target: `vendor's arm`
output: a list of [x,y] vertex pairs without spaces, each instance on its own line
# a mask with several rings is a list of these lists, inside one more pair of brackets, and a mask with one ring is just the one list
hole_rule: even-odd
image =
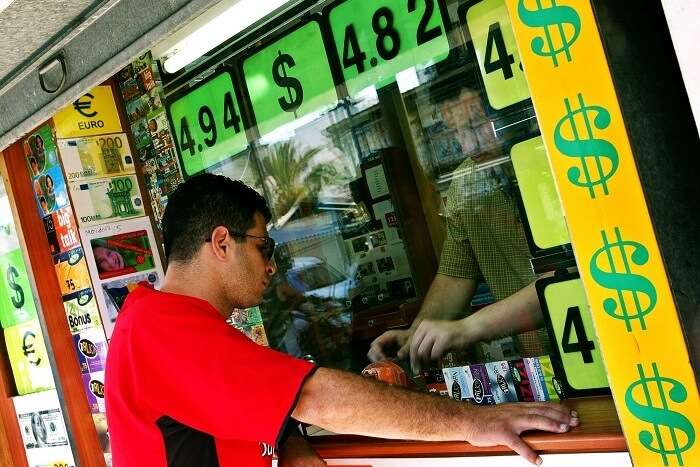
[[415,332],[410,343],[410,353],[412,368],[417,369],[421,362],[438,359],[448,351],[468,347],[478,342],[491,340],[499,337],[513,335],[540,328],[543,323],[541,310],[535,287],[535,281],[510,296],[485,307],[465,318],[453,321],[437,320],[425,320],[420,323]]
[[407,358],[410,348],[411,337],[418,328],[421,322],[425,320],[452,320],[462,316],[467,308],[475,291],[477,284],[475,280],[445,275],[438,273],[431,284],[418,314],[409,329],[400,329],[387,331],[373,341],[367,357],[372,361],[384,360],[394,355],[389,353],[392,348],[398,358]]
[[577,415],[561,404],[541,403],[521,403],[479,407],[431,395],[385,385],[374,380],[332,369],[319,368],[303,385],[298,402],[292,414],[295,420],[316,425],[337,433],[362,435],[394,439],[408,439],[430,441],[466,441],[476,446],[506,445],[534,464],[542,459],[519,437],[522,432],[528,430],[540,430],[558,433],[568,431],[569,427],[578,425]]

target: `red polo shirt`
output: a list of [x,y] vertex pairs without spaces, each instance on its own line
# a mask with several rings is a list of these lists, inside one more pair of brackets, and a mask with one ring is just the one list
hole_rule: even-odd
[[114,467],[219,466],[266,467],[271,465],[272,451],[289,419],[304,381],[315,370],[313,365],[256,344],[230,325],[208,302],[192,297],[155,291],[140,285],[128,297],[118,317],[109,348],[106,369],[105,396]]

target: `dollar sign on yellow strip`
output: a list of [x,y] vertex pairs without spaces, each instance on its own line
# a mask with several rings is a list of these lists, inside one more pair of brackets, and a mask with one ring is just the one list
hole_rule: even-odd
[[[624,321],[628,332],[632,331],[631,320],[638,320],[642,330],[646,330],[645,317],[654,310],[657,302],[656,290],[652,283],[645,277],[632,273],[630,262],[637,266],[644,266],[649,261],[649,253],[645,246],[635,241],[623,240],[619,228],[614,228],[615,236],[615,242],[609,243],[605,230],[601,232],[603,246],[593,254],[590,264],[591,274],[594,280],[601,286],[615,291],[618,299],[606,298],[603,302],[603,307],[606,313],[610,316]],[[623,292],[631,293],[634,304],[634,311],[631,313]],[[618,250],[623,269],[618,271],[613,253],[614,249]],[[606,260],[606,269],[601,270],[599,256]],[[646,295],[646,303],[642,305],[641,294]],[[629,258],[626,248],[634,249]],[[620,314],[617,313],[618,307],[622,310]]]
[[652,366],[653,376],[647,377],[641,364],[636,365],[640,379],[630,385],[625,394],[625,403],[630,412],[640,420],[651,424],[653,431],[642,430],[638,436],[640,442],[644,447],[661,455],[664,466],[669,466],[669,457],[675,457],[675,465],[684,466],[683,453],[693,446],[696,437],[693,425],[684,415],[671,409],[669,401],[678,404],[685,402],[688,396],[688,391],[680,382],[672,378],[660,376],[657,364],[653,361]]
[[[574,185],[587,188],[592,199],[596,198],[596,187],[601,186],[604,196],[609,194],[608,182],[616,173],[619,163],[619,158],[617,150],[609,141],[594,137],[593,127],[599,130],[603,130],[609,127],[611,120],[610,114],[604,107],[592,105],[586,106],[582,95],[578,94],[579,108],[574,110],[568,98],[563,99],[566,113],[557,124],[554,130],[554,142],[557,149],[564,155],[581,159],[581,167],[571,167],[567,172],[567,178]],[[577,121],[578,115],[585,128],[585,131],[580,131]],[[593,159],[594,167],[589,169],[588,158]],[[565,129],[571,134],[572,138],[565,138]],[[589,114],[594,114],[592,121]],[[603,165],[603,158],[608,162]]]
[[[535,28],[543,27],[545,38],[539,37],[534,38],[531,43],[532,51],[537,55],[551,57],[555,67],[559,67],[558,56],[563,53],[569,63],[572,59],[570,48],[579,36],[581,28],[581,22],[578,13],[571,7],[557,5],[555,0],[551,0],[551,6],[544,7],[541,0],[536,0],[536,9],[530,11],[525,5],[525,0],[520,0],[518,4],[518,14],[522,22],[528,26]],[[554,27],[554,33],[549,29]],[[568,29],[571,34],[566,34]]]

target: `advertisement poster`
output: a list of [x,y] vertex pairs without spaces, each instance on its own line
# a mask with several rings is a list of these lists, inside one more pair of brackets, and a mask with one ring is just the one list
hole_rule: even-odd
[[71,181],[82,181],[128,174],[135,172],[134,161],[126,134],[120,133],[108,135],[95,136],[63,140],[59,140],[58,144],[67,180]]
[[91,287],[90,277],[82,247],[79,247],[58,255],[54,256],[54,265],[62,296],[66,296],[78,291]]
[[93,328],[81,332],[73,336],[74,343],[78,357],[81,373],[85,374],[96,373],[105,370],[105,366],[107,354],[107,343],[105,335],[102,329],[97,328]]
[[117,315],[127,296],[140,282],[158,288],[164,275],[153,232],[148,218],[142,217],[104,225],[81,229],[82,237],[86,245],[86,257],[91,277],[96,281],[94,289],[107,339],[111,338],[112,331]]
[[53,388],[54,382],[42,331],[38,320],[34,319],[5,329],[4,334],[10,362],[18,393],[22,395]]
[[74,467],[75,463],[72,453],[63,414],[61,410],[56,390],[51,390],[24,396],[14,397],[13,400],[28,462],[29,467],[59,466]]
[[86,289],[79,290],[68,295],[63,296],[64,307],[71,332],[74,335],[83,331],[94,328],[99,328],[101,324],[101,320],[96,300],[90,287]]
[[23,151],[30,175],[39,214],[42,218],[65,206],[68,202],[65,181],[58,161],[56,147],[51,130],[50,125],[45,125],[23,140]]
[[82,374],[82,379],[90,410],[93,414],[106,412],[104,394],[104,371],[98,371],[92,373]]
[[44,225],[52,256],[56,255],[80,246],[80,240],[78,236],[77,225],[70,204],[64,207],[43,218]]
[[134,174],[108,178],[83,181],[69,182],[69,187],[79,226],[84,227],[112,222],[128,218],[144,216],[145,212],[137,178]]

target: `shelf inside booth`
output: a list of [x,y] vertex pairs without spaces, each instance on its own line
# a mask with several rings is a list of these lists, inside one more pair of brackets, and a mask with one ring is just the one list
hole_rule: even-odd
[[[626,451],[627,447],[619,422],[612,398],[607,396],[568,399],[565,404],[572,409],[577,410],[581,419],[581,425],[564,434],[557,434],[541,432],[531,432],[523,435],[524,440],[541,454],[612,452]],[[464,442],[431,442],[392,440],[349,435],[337,435],[322,431],[310,436],[310,443],[322,458],[373,458],[411,457],[480,456],[515,454],[504,446],[489,447],[476,447]]]

